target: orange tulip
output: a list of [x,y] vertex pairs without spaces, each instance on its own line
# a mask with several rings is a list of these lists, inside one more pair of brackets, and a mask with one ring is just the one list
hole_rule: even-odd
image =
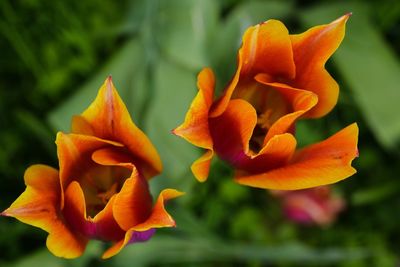
[[309,225],[316,224],[323,226],[331,224],[336,218],[339,212],[341,212],[345,207],[344,199],[338,196],[333,194],[329,186],[322,186],[319,187],[301,190],[287,191],[274,191],[271,193],[281,199],[284,213],[288,219],[296,223]]
[[344,36],[346,22],[351,14],[347,14],[329,24],[314,27],[301,34],[291,35],[280,21],[270,20],[247,29],[243,37],[243,42],[238,54],[238,62],[236,72],[220,97],[214,100],[215,79],[212,71],[206,67],[199,73],[197,86],[199,91],[192,103],[182,125],[172,132],[199,147],[207,150],[205,154],[193,163],[191,169],[198,181],[205,181],[208,177],[211,159],[215,154],[232,165],[236,169],[235,178],[238,183],[254,187],[274,189],[299,189],[334,183],[350,176],[357,171],[350,164],[358,154],[357,150],[358,128],[356,124],[352,124],[324,141],[296,150],[295,123],[299,118],[316,118],[326,115],[335,105],[338,98],[339,86],[324,68],[325,63],[338,47]]
[[100,89],[96,99],[81,115],[72,117],[72,133],[66,134],[59,131],[56,140],[60,171],[44,165],[33,165],[26,170],[24,178],[26,189],[14,203],[1,214],[5,216],[14,217],[22,222],[41,228],[49,233],[47,240],[47,247],[56,257],[75,258],[83,253],[89,239],[96,239],[111,242],[112,246],[103,254],[103,258],[108,258],[116,254],[129,243],[147,241],[154,233],[156,228],[175,226],[175,222],[164,208],[164,202],[183,194],[175,190],[167,189],[162,191],[154,205],[149,190],[148,179],[161,172],[162,167],[160,159],[154,147],[144,133],[134,125],[125,106],[112,83],[110,76]]

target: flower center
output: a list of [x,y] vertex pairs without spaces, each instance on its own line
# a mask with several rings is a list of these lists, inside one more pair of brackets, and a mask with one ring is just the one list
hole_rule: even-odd
[[239,98],[247,101],[254,107],[257,113],[257,122],[250,140],[250,149],[256,153],[263,147],[265,137],[268,131],[278,119],[290,112],[290,107],[285,98],[278,91],[271,87],[263,85],[255,81],[251,80],[251,81],[241,81],[235,90],[232,98]]
[[121,190],[122,186],[125,181],[131,174],[131,170],[123,167],[115,166],[106,166],[100,165],[93,163],[88,169],[83,176],[79,181],[84,193],[86,205],[86,211],[88,216],[93,217],[104,208],[113,195],[117,194]]

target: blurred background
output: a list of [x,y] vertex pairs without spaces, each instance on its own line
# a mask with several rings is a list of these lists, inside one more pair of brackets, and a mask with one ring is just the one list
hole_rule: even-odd
[[[170,203],[168,209],[177,221],[177,229],[161,229],[149,242],[129,246],[109,261],[98,260],[105,246],[99,242],[91,242],[84,256],[74,261],[61,260],[51,255],[44,246],[47,233],[9,218],[0,218],[0,266],[93,266],[355,266],[400,266],[400,246],[400,118],[399,114],[400,88],[400,2],[395,0],[367,1],[318,1],[162,0],[80,1],[2,0],[0,6],[0,209],[4,210],[24,189],[23,172],[31,164],[42,163],[57,167],[55,136],[56,131],[69,131],[71,115],[81,113],[94,98],[101,84],[110,73],[134,120],[148,135],[159,151],[164,163],[164,173],[150,182],[153,196],[162,188],[171,187],[188,192],[185,196]],[[300,121],[296,133],[301,146],[322,140],[356,120],[360,128],[359,147],[360,157],[353,162],[359,173],[335,186],[290,193],[273,192],[236,185],[232,180],[232,169],[218,161],[213,162],[210,179],[202,185],[197,182],[188,168],[201,152],[181,139],[170,134],[170,130],[180,124],[196,92],[196,75],[202,67],[211,66],[216,74],[218,91],[230,79],[236,67],[236,53],[243,33],[248,26],[273,18],[282,20],[292,33],[299,33],[311,26],[330,22],[351,10],[353,14],[349,21],[345,41],[326,66],[341,86],[340,100],[335,110],[323,119]]]

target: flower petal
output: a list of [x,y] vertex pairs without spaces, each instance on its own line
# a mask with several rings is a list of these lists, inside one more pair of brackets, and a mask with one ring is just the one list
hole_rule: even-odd
[[213,150],[209,150],[205,153],[191,165],[191,170],[196,178],[199,182],[203,182],[207,180],[209,174],[211,161],[213,157],[214,153],[214,151]]
[[295,65],[293,59],[292,49],[288,31],[284,24],[277,20],[269,20],[255,26],[249,28],[245,33],[243,37],[243,44],[239,52],[240,56],[244,59],[241,71],[241,76],[249,75],[251,80],[257,73],[265,73],[271,76],[289,79],[295,78]]
[[268,78],[265,74],[261,74],[256,76],[256,80],[261,83],[268,86],[273,88],[281,93],[291,106],[293,111],[293,112],[283,116],[276,121],[271,127],[268,131],[266,136],[264,140],[264,145],[274,136],[280,134],[286,133],[292,128],[294,123],[297,119],[308,111],[316,105],[318,101],[317,95],[312,92],[291,87],[285,84],[279,83],[272,83],[268,82]]
[[123,230],[127,231],[134,226],[139,224],[143,222],[150,216],[152,207],[152,199],[149,191],[148,182],[144,178],[139,175],[138,171],[134,167],[131,177],[127,179],[123,185],[121,190],[116,196],[113,208],[113,215],[118,224]]
[[339,87],[336,82],[324,68],[325,63],[338,47],[343,39],[345,32],[345,24],[351,14],[347,14],[329,24],[314,27],[301,34],[293,35],[290,36],[292,42],[294,59],[296,66],[296,77],[293,83],[295,87],[311,91],[318,95],[318,104],[305,116],[314,118],[323,116],[329,112],[336,104],[339,92]]
[[293,59],[293,54],[288,31],[282,22],[275,20],[269,20],[265,22],[249,28],[245,33],[243,37],[243,43],[238,53],[238,66],[235,74],[232,80],[225,90],[223,95],[216,104],[212,107],[211,117],[216,117],[220,115],[224,112],[233,93],[238,84],[242,80],[248,81],[253,79],[256,74],[263,73],[273,77],[273,81],[282,79],[286,80],[295,78],[295,65]]
[[213,143],[210,135],[208,123],[208,113],[213,100],[215,82],[214,75],[211,69],[205,68],[199,73],[198,77],[197,86],[199,91],[192,103],[186,115],[184,123],[172,131],[174,134],[185,139],[192,144],[202,148],[212,149]]
[[175,227],[175,222],[165,209],[165,201],[181,196],[184,193],[171,189],[166,189],[161,192],[155,205],[150,216],[144,223],[137,225],[133,227],[127,231],[124,239],[116,243],[111,247],[103,254],[102,258],[105,259],[109,258],[119,253],[134,237],[134,235],[142,235],[151,234],[154,228],[171,227]]
[[77,179],[79,177],[78,173],[83,173],[82,169],[86,168],[88,159],[90,160],[90,157],[87,157],[87,154],[98,149],[111,145],[120,147],[124,145],[116,142],[104,140],[93,136],[82,135],[78,134],[66,134],[59,132],[56,137],[57,151],[59,161],[60,169],[60,177],[62,188],[65,188],[73,179]]
[[6,210],[1,214],[7,216],[14,217],[22,222],[38,227],[49,233],[46,244],[49,250],[55,255],[59,257],[70,258],[75,258],[80,256],[85,249],[87,243],[87,239],[78,234],[71,231],[69,227],[59,215],[61,202],[59,177],[58,171],[50,167],[43,165],[33,165],[26,170],[24,177],[27,188],[15,202]]
[[147,137],[133,122],[125,105],[121,99],[114,86],[110,76],[100,89],[96,98],[94,101],[81,115],[92,127],[95,136],[105,139],[123,143],[133,154],[142,160],[141,171],[147,179],[161,172],[162,166],[160,158],[155,148]]
[[81,187],[77,181],[73,181],[68,187],[65,193],[65,205],[62,212],[66,220],[73,230],[82,234],[89,238],[100,239],[106,241],[117,241],[124,237],[125,233],[117,224],[113,216],[113,210],[112,210],[115,199],[115,195],[109,200],[104,209],[97,214],[94,218],[87,217],[86,212],[86,207],[84,194]]
[[235,167],[251,173],[259,173],[275,167],[279,167],[285,164],[292,156],[296,147],[296,139],[290,134],[286,134],[278,135],[265,146],[258,154],[254,154],[249,148],[249,142],[253,133],[254,128],[257,122],[257,115],[255,110],[248,102],[241,99],[235,99],[230,101],[228,106],[224,113],[218,117],[210,119],[210,126],[211,132],[214,142],[214,149],[222,159],[227,161]]
[[358,128],[356,124],[352,124],[329,138],[319,143],[311,145],[297,152],[289,164],[286,166],[263,173],[254,175],[244,175],[240,172],[235,178],[238,183],[258,188],[288,190],[303,189],[317,186],[335,183],[350,176],[357,171],[351,165],[352,160],[358,156],[357,144],[358,134]]
[[220,157],[235,166],[241,162],[249,151],[249,142],[255,126],[257,122],[257,115],[255,109],[246,101],[239,99],[235,99],[230,101],[224,113],[218,117],[210,119],[210,128],[212,137],[214,141],[214,148]]
[[93,136],[94,135],[94,131],[90,123],[86,121],[87,120],[83,117],[79,115],[74,115],[72,118],[71,128],[71,132],[76,134],[89,135]]
[[95,151],[92,155],[92,160],[98,164],[108,166],[119,166],[128,168],[132,170],[134,166],[133,162],[135,162],[135,160],[129,152],[128,154],[125,148],[109,147],[105,147],[107,148],[102,148]]
[[187,114],[186,115],[184,123],[172,131],[174,134],[183,138],[194,145],[208,150],[203,156],[198,159],[192,164],[191,169],[196,179],[202,182],[206,180],[208,176],[211,160],[213,156],[213,142],[210,133],[208,119],[209,110],[213,101],[215,82],[214,74],[211,69],[205,68],[199,73],[198,77],[197,86],[199,91],[192,103]]
[[271,169],[280,167],[286,164],[290,160],[294,153],[296,148],[297,142],[293,135],[289,133],[284,134],[276,135],[270,139],[266,145],[262,148],[258,154],[247,157],[247,159],[242,161],[242,163],[237,167],[246,172],[253,173],[259,173],[267,171]]

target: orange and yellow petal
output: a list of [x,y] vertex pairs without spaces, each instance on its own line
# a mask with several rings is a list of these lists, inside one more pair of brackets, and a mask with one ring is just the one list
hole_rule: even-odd
[[289,79],[295,78],[295,65],[293,60],[292,47],[288,31],[284,24],[277,20],[269,20],[249,28],[245,33],[243,37],[243,43],[239,53],[243,59],[241,71],[241,76],[252,79],[257,73],[265,73],[271,76]]
[[207,180],[209,174],[211,162],[212,158],[213,158],[214,152],[213,150],[209,150],[205,153],[191,165],[191,170],[195,177],[199,182],[203,182]]
[[103,254],[102,258],[105,259],[109,258],[117,254],[127,245],[131,242],[135,234],[142,233],[146,234],[147,232],[151,237],[151,231],[156,228],[171,227],[175,227],[175,222],[169,213],[165,210],[165,202],[171,199],[181,196],[183,193],[176,190],[170,189],[164,189],[160,194],[157,200],[150,216],[146,221],[140,224],[133,227],[127,231],[124,239],[117,242],[112,246]]
[[96,98],[92,104],[80,115],[90,124],[95,136],[104,139],[111,140],[123,143],[131,152],[131,153],[139,158],[142,162],[143,173],[146,178],[150,178],[160,173],[162,169],[162,166],[160,158],[155,148],[147,137],[133,122],[126,107],[115,88],[110,77],[108,77],[100,89]]
[[249,157],[245,160],[238,166],[242,171],[253,173],[258,173],[266,171],[283,166],[291,159],[295,151],[297,143],[293,135],[289,133],[282,134],[276,135],[270,139],[266,145],[262,148],[258,154]]
[[325,69],[324,65],[331,55],[336,51],[343,39],[345,34],[345,26],[350,14],[347,14],[329,24],[314,27],[301,34],[291,35],[290,37],[292,42],[294,59],[296,66],[296,77],[293,84],[296,88],[312,91],[318,96],[319,102],[312,110],[308,112],[306,116],[312,118],[320,117],[330,112],[337,102],[339,91],[339,87],[337,83]]
[[150,216],[152,207],[152,199],[150,194],[147,180],[140,176],[136,169],[133,169],[131,177],[127,179],[124,183],[120,192],[116,196],[115,201],[113,207],[113,215],[116,221],[121,228],[126,231],[134,226],[139,224],[143,222]]
[[354,174],[356,171],[351,165],[352,160],[358,156],[357,144],[358,136],[358,128],[356,124],[352,124],[329,138],[319,143],[311,145],[297,152],[291,161],[286,166],[269,171],[261,174],[249,175],[240,173],[234,178],[238,183],[249,186],[267,189],[292,190],[302,189],[335,183],[348,177]]
[[27,188],[15,202],[6,210],[1,214],[7,216],[14,217],[22,222],[38,227],[49,233],[46,244],[49,250],[56,256],[67,258],[75,258],[80,256],[84,251],[88,240],[79,234],[73,232],[70,228],[60,216],[60,208],[61,204],[60,187],[58,171],[50,167],[43,165],[33,165],[26,170],[24,178]]
[[71,133],[78,134],[86,135],[90,135],[92,136],[94,135],[94,131],[90,123],[83,117],[79,115],[75,115],[72,117],[71,128]]
[[209,110],[213,100],[215,82],[214,75],[211,69],[205,67],[199,74],[197,84],[199,92],[194,99],[187,113],[183,124],[173,130],[174,134],[183,138],[194,145],[203,148],[212,149],[213,143],[209,130],[208,117]]
[[191,167],[193,173],[197,180],[204,182],[208,176],[211,160],[213,156],[213,141],[210,134],[208,118],[209,120],[209,111],[213,101],[215,83],[215,79],[212,70],[208,68],[204,68],[199,74],[198,77],[197,86],[199,91],[192,103],[186,115],[184,123],[172,131],[174,134],[183,138],[194,145],[208,150],[205,154],[194,162]]
[[135,164],[134,165],[135,160],[133,156],[131,154],[126,151],[126,148],[116,147],[106,147],[97,150],[92,153],[92,159],[95,163],[106,166],[119,166],[127,168],[131,170],[133,169]]
[[82,172],[88,164],[90,157],[88,157],[88,153],[99,149],[108,146],[115,146],[122,147],[123,145],[117,142],[113,141],[102,140],[102,139],[92,136],[76,134],[65,134],[59,131],[56,138],[57,152],[59,161],[60,171],[60,176],[61,184],[64,189],[73,179],[79,178],[79,173],[83,173]]
[[210,116],[215,117],[220,116],[226,109],[233,93],[236,88],[241,81],[247,82],[252,80],[256,74],[263,73],[271,77],[271,81],[285,79],[283,80],[293,79],[295,76],[295,65],[293,59],[293,54],[288,31],[282,22],[275,20],[269,20],[265,22],[249,28],[244,35],[242,45],[238,53],[238,64],[236,72],[230,83],[229,83],[220,99],[213,105]]
[[285,115],[278,119],[271,127],[268,131],[265,137],[264,142],[264,146],[274,135],[282,134],[288,132],[294,125],[295,121],[311,109],[318,103],[318,99],[317,95],[312,92],[291,87],[285,84],[279,83],[272,83],[268,82],[268,76],[261,74],[256,76],[256,80],[261,83],[279,92],[286,100],[290,104],[292,112]]

